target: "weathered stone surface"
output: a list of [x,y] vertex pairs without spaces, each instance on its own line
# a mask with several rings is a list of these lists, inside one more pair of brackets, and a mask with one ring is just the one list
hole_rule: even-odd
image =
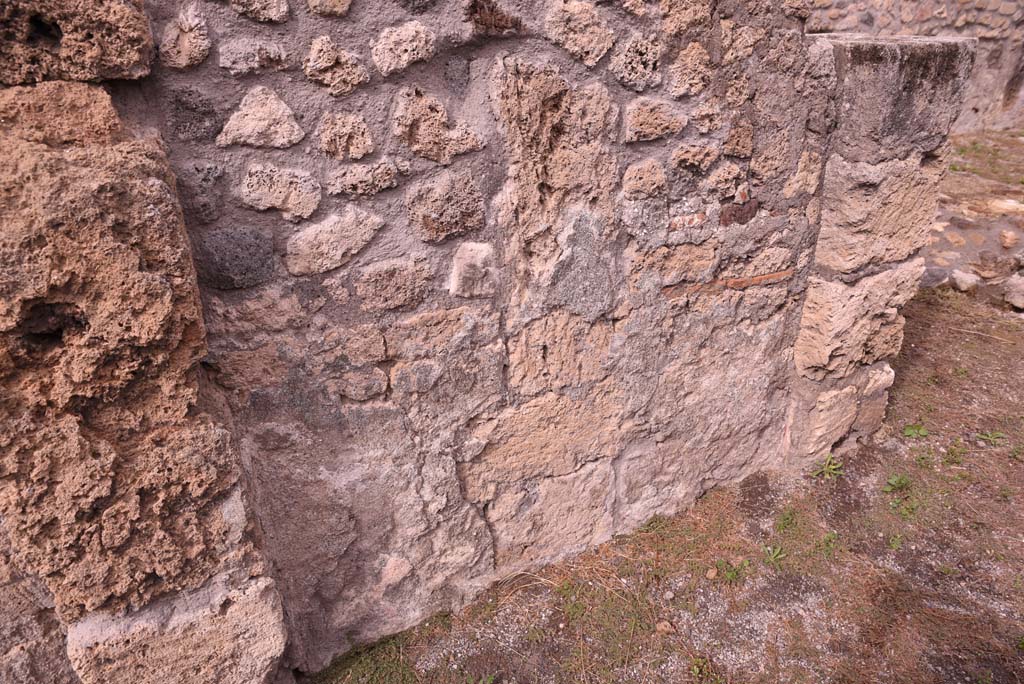
[[670,79],[670,94],[675,97],[693,96],[700,95],[710,83],[712,78],[712,67],[710,57],[707,51],[701,43],[693,41],[685,49],[681,50],[669,69]]
[[374,151],[374,143],[368,126],[362,115],[351,113],[332,113],[324,114],[320,122],[319,133],[319,148],[332,157],[339,160],[352,159],[360,159]]
[[245,95],[235,112],[231,115],[217,139],[216,144],[221,147],[237,144],[259,147],[287,148],[301,141],[305,136],[290,107],[271,89],[261,86],[256,86]]
[[852,272],[869,264],[900,261],[910,256],[927,243],[937,208],[937,188],[946,167],[942,157],[926,157],[916,154],[902,160],[893,160],[875,165],[859,162],[848,162],[838,155],[833,156],[826,167],[823,200],[822,228],[816,253],[816,260],[824,266],[842,272]]
[[197,5],[193,3],[186,6],[177,17],[166,25],[162,34],[159,47],[159,55],[163,64],[172,68],[184,69],[198,65],[205,60],[211,47],[206,22],[202,16]]
[[444,165],[449,165],[455,156],[483,148],[483,140],[465,124],[461,121],[450,126],[447,112],[442,102],[418,89],[404,88],[397,94],[393,120],[393,134],[403,141],[415,154]]
[[545,29],[548,37],[590,68],[595,66],[613,45],[615,39],[613,31],[609,28],[597,9],[593,4],[579,0],[556,0],[551,5],[545,20]]
[[799,332],[794,349],[796,366],[803,376],[814,379],[847,377],[859,364],[867,364],[896,355],[902,343],[904,321],[897,310],[916,294],[918,282],[924,271],[923,260],[916,260],[879,274],[867,277],[852,285],[815,279],[810,281]]
[[257,38],[244,38],[240,39],[229,39],[221,42],[218,47],[218,63],[220,67],[228,70],[232,75],[236,76],[268,70],[281,70],[287,67],[288,54],[284,47],[277,43]]
[[1009,15],[1018,10],[1014,3],[1000,2],[951,3],[944,0],[923,0],[912,4],[892,2],[888,0],[861,0],[853,4],[834,0],[815,0],[808,24],[809,29],[818,32],[836,31],[885,36],[907,35],[964,37],[973,36],[979,39],[977,56],[964,99],[965,104],[954,126],[954,132],[997,129],[1012,129],[1024,123],[1024,92],[1020,87],[1020,69],[1024,46],[1024,24]]
[[148,74],[154,50],[150,27],[141,0],[119,0],[115,2],[103,2],[99,0],[7,0],[0,8],[0,83],[12,85],[58,79],[89,81],[117,78],[128,79],[140,78]]
[[365,246],[385,224],[381,218],[349,204],[342,213],[329,216],[321,222],[307,226],[291,237],[287,243],[286,260],[288,271],[297,276],[323,273],[338,268],[346,263]]
[[626,142],[649,141],[678,133],[686,127],[688,120],[685,115],[675,110],[671,103],[651,98],[643,97],[633,101],[626,107],[624,129],[624,138]]
[[[896,41],[839,38],[834,39],[837,67],[843,75],[839,97],[844,111],[835,139],[834,151],[849,161],[876,163],[891,159],[903,159],[913,152],[930,152],[939,148],[959,114],[963,94],[973,66],[974,54],[972,46],[964,41],[932,39],[907,39]],[[892,124],[895,115],[900,116],[898,125]]]
[[308,0],[308,9],[312,12],[326,16],[343,16],[347,14],[351,5],[351,0]]
[[435,179],[423,183],[411,189],[407,194],[405,201],[411,225],[424,242],[440,242],[450,237],[481,229],[485,223],[485,213],[483,199],[479,189],[471,174],[465,172],[459,173],[445,172]]
[[371,196],[388,189],[397,187],[399,170],[393,162],[385,159],[373,164],[354,164],[329,172],[326,185],[328,193],[332,195],[345,194],[351,196]]
[[426,296],[433,273],[426,263],[400,258],[378,262],[362,270],[356,282],[356,293],[361,298],[363,308],[370,311],[384,311],[414,306],[420,303]]
[[288,19],[289,9],[288,0],[228,0],[230,7],[239,13],[260,22],[283,22]]
[[372,58],[379,71],[385,76],[404,69],[414,62],[429,60],[434,55],[435,34],[418,21],[411,21],[396,27],[390,27],[383,30],[372,47]]
[[73,624],[68,632],[68,655],[84,682],[142,682],[184,684],[203,682],[223,684],[253,684],[270,682],[277,670],[277,662],[284,649],[286,636],[282,621],[282,606],[272,581],[266,577],[237,582],[221,574],[198,590],[155,603],[137,612],[122,616],[95,614]]
[[657,37],[635,34],[619,43],[611,60],[610,70],[622,84],[638,92],[659,85],[662,79],[660,72],[662,45]]
[[[809,460],[808,444],[852,440],[877,425],[891,377],[875,358],[894,349],[903,284],[876,260],[841,276],[814,259],[823,212],[821,175],[844,115],[834,45],[800,31],[798,3],[624,2],[496,2],[352,4],[343,21],[306,10],[307,0],[290,23],[271,28],[235,16],[223,5],[203,4],[223,67],[182,71],[157,63],[155,79],[110,90],[139,125],[162,128],[177,172],[206,311],[200,316],[191,278],[167,276],[152,250],[124,261],[151,289],[123,294],[109,307],[122,329],[153,320],[160,345],[110,336],[120,351],[81,386],[102,385],[93,398],[40,387],[38,404],[118,409],[75,433],[92,460],[68,457],[71,429],[45,420],[34,450],[60,467],[41,471],[19,464],[17,480],[45,471],[74,529],[96,546],[70,545],[91,570],[102,571],[123,537],[138,576],[113,566],[111,598],[90,594],[96,575],[65,581],[40,554],[31,557],[63,606],[78,591],[95,603],[66,619],[104,638],[75,640],[76,665],[93,678],[179,677],[164,645],[176,639],[198,655],[191,674],[264,679],[280,644],[278,622],[287,622],[286,670],[315,671],[339,653],[461,604],[499,576],[552,560],[686,506],[710,487],[771,468],[794,472]],[[124,134],[114,114],[51,96],[29,104],[13,97],[3,122],[22,131],[25,119],[47,117],[47,131],[23,133],[55,149],[102,146]],[[242,93],[271,86],[315,138],[281,149],[214,148]],[[34,301],[9,313],[27,327],[16,344],[38,349],[88,334],[78,315],[80,282],[65,277],[41,310]],[[429,64],[388,49],[375,84],[361,64],[413,15],[437,36]],[[262,552],[272,564],[285,611],[275,611],[272,593],[239,604],[194,598],[218,576],[242,595],[265,576]],[[91,275],[103,250],[153,244],[137,220],[110,224],[118,240],[92,242],[73,268]],[[134,306],[172,298],[192,287],[192,312],[159,322]],[[127,388],[169,366],[157,384],[174,398],[120,397],[107,376],[121,374]],[[333,35],[305,78],[283,52],[324,33]],[[51,271],[14,264],[0,273],[20,286]],[[37,258],[64,230],[53,228],[15,253]],[[97,477],[68,476],[67,463],[91,462]],[[825,350],[802,377],[795,362],[820,347]],[[347,113],[362,119],[335,127],[323,118]],[[139,482],[145,491],[136,512],[128,493]],[[166,23],[179,8],[163,7],[153,17]],[[171,569],[148,562],[153,545]],[[150,510],[149,501],[168,501],[174,512]],[[105,510],[108,472],[116,508]],[[200,320],[210,326],[209,351],[203,347]],[[207,659],[211,646],[236,664]],[[899,161],[932,152],[919,145]],[[654,97],[632,102],[630,88]],[[11,364],[0,352],[0,378]]]
[[266,164],[254,164],[247,169],[240,188],[240,197],[247,206],[258,210],[279,209],[283,218],[292,222],[309,216],[318,208],[321,198],[321,186],[311,174],[301,170],[281,168]]
[[953,270],[950,276],[953,287],[957,290],[963,292],[973,292],[981,285],[982,281],[981,277],[973,273],[969,273],[958,270]]
[[660,7],[663,18],[662,30],[669,35],[680,35],[692,29],[705,26],[711,22],[712,0],[660,0]]
[[303,62],[304,73],[312,81],[325,85],[332,96],[340,96],[351,92],[358,86],[370,80],[369,72],[358,60],[356,56],[335,46],[330,36],[318,36],[312,41],[309,53]]
[[495,255],[493,246],[487,243],[466,242],[460,244],[454,255],[448,287],[449,294],[465,298],[488,297],[496,293],[497,277]]
[[819,457],[827,453],[840,439],[848,434],[857,418],[859,393],[856,387],[848,386],[843,389],[825,392],[818,396],[810,418],[810,431],[806,447],[808,456]]
[[648,159],[628,166],[623,177],[623,191],[626,198],[633,200],[655,197],[664,193],[668,182],[664,167],[655,159]]

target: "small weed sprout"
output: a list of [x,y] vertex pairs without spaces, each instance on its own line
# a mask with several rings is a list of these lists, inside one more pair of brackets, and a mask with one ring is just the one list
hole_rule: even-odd
[[726,560],[717,560],[716,566],[723,580],[729,584],[734,584],[741,581],[750,564],[750,560],[744,560],[736,565]]
[[777,570],[781,569],[781,561],[787,557],[787,555],[780,546],[769,546],[765,545],[763,549],[765,555],[764,560],[765,564],[770,566]]
[[837,550],[839,537],[838,533],[834,531],[829,531],[818,544],[818,548],[826,559],[833,559]]
[[1023,651],[1024,651],[1024,635],[1022,635],[1019,640],[1018,640],[1016,645],[1018,650]]
[[895,534],[890,536],[888,540],[888,545],[890,549],[894,551],[898,551],[902,548],[903,542],[903,538],[901,534]]
[[929,431],[925,428],[923,424],[908,424],[903,429],[903,436],[914,439],[921,439],[929,436]]
[[696,684],[725,684],[725,680],[715,672],[708,658],[696,657],[691,660],[690,674]]
[[887,493],[895,493],[904,492],[910,489],[911,481],[907,475],[903,474],[897,474],[889,477],[886,484],[883,488],[883,491]]
[[957,438],[953,444],[949,446],[943,459],[943,463],[946,465],[957,465],[962,464],[963,458],[967,451],[963,444],[961,439]]
[[788,507],[783,510],[775,524],[776,532],[783,533],[795,527],[797,523],[797,515],[795,509]]
[[988,431],[986,432],[977,434],[978,439],[986,443],[990,446],[998,446],[1000,442],[1006,438],[1006,434],[999,432]]
[[822,478],[827,480],[836,479],[843,475],[843,463],[835,459],[834,455],[830,453],[818,468],[811,474],[816,478]]
[[1020,445],[1016,445],[1011,451],[1009,455],[1010,459],[1019,462],[1024,462],[1024,446]]

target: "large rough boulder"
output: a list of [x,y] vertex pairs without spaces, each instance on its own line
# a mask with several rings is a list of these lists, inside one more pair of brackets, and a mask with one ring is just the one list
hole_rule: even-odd
[[148,19],[144,13],[142,0],[6,0],[0,6],[0,83],[10,85],[60,79],[82,81],[139,78],[148,74],[154,50]]
[[[10,539],[11,554],[24,573],[41,578],[54,599],[57,617],[65,623],[96,619],[97,612],[134,611],[169,593],[200,588],[215,574],[231,570],[257,576],[262,568],[241,498],[238,461],[226,429],[193,412],[197,394],[196,364],[206,350],[194,268],[172,176],[160,141],[133,137],[121,124],[106,92],[94,86],[52,81],[35,87],[0,90],[0,187],[0,397],[0,516]],[[140,674],[132,682],[180,681],[193,667],[171,648],[151,648],[134,653]],[[88,644],[75,653],[74,666],[86,683],[130,681],[94,667],[110,634],[92,629]],[[224,655],[238,666],[255,658],[270,673],[283,643],[254,642],[251,649]],[[272,583],[264,589],[271,602],[258,618],[269,625],[280,624]],[[151,642],[175,626],[151,623]]]

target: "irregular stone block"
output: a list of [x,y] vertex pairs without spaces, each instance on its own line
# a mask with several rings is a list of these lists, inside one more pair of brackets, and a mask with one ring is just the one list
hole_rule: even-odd
[[809,431],[806,437],[807,441],[805,447],[808,456],[820,457],[828,453],[836,443],[848,434],[858,416],[858,403],[859,393],[856,387],[848,386],[841,390],[823,392],[818,397],[810,417]]
[[68,654],[84,684],[100,684],[118,682],[136,682],[140,684],[179,683],[257,684],[271,681],[286,642],[281,603],[272,580],[264,577],[238,581],[221,574],[201,589],[158,602],[140,611],[121,616],[96,613],[71,625],[68,636]]
[[228,120],[216,141],[218,146],[223,147],[238,144],[256,147],[287,148],[301,141],[306,135],[297,122],[291,108],[270,89],[263,86],[256,86],[249,91],[242,100],[238,108]]
[[339,17],[347,14],[351,5],[351,0],[308,0],[308,7],[311,12],[326,16],[335,16]]
[[393,133],[400,139],[417,155],[445,165],[449,165],[455,156],[483,148],[483,140],[462,121],[450,127],[448,114],[442,102],[418,89],[404,88],[397,94],[393,122]]
[[626,169],[623,178],[623,190],[625,198],[633,200],[651,198],[664,194],[668,182],[664,168],[657,159],[647,159],[631,165]]
[[283,22],[287,20],[289,12],[288,0],[228,0],[230,7],[237,12],[257,21],[264,22]]
[[610,70],[622,84],[638,92],[659,85],[662,79],[659,69],[662,50],[662,45],[656,36],[645,36],[634,33],[631,37],[620,43],[611,59]]
[[[0,260],[5,266],[0,288],[0,381],[8,412],[0,430],[5,449],[0,461],[0,511],[19,565],[47,582],[62,622],[73,621],[101,606],[111,611],[135,609],[171,592],[195,589],[217,571],[229,546],[242,557],[254,552],[244,526],[227,515],[224,505],[236,487],[240,470],[227,432],[193,410],[197,389],[196,365],[205,353],[203,323],[190,250],[163,145],[155,139],[136,139],[120,126],[109,96],[100,87],[47,83],[46,87],[0,89],[0,118],[13,123],[0,130],[0,217],[6,229],[0,235]],[[53,112],[81,112],[73,130]],[[74,662],[82,676],[103,663]],[[124,681],[96,676],[86,681],[110,683]],[[27,243],[41,246],[23,254]]]
[[327,113],[321,118],[319,130],[319,148],[332,157],[339,160],[352,159],[360,159],[374,151],[374,143],[368,126],[362,115],[350,113]]
[[170,68],[183,69],[198,65],[205,60],[211,47],[211,42],[208,34],[206,22],[199,11],[198,5],[193,3],[184,8],[177,17],[167,24],[162,34],[159,49],[161,62]]
[[385,76],[404,69],[414,62],[429,60],[434,55],[435,34],[419,22],[413,21],[398,26],[384,29],[372,47],[372,58],[379,71]]
[[418,305],[426,296],[433,273],[425,262],[399,258],[378,262],[362,270],[356,282],[356,292],[361,299],[363,308],[370,311],[385,311]]
[[843,273],[850,273],[868,265],[900,261],[914,254],[927,243],[937,210],[939,182],[946,171],[944,157],[929,157],[913,154],[906,159],[883,162],[876,165],[860,162],[849,162],[838,155],[833,155],[825,169],[821,230],[815,257],[819,264]]
[[352,196],[371,196],[390,188],[398,187],[398,167],[392,162],[386,159],[374,164],[359,164],[349,165],[343,168],[330,171],[326,182],[327,192],[332,195],[345,194]]
[[379,217],[349,204],[341,214],[335,214],[318,223],[303,228],[289,239],[286,250],[286,264],[290,274],[298,276],[322,273],[338,268],[346,263],[370,242],[373,237],[384,225],[384,221]]
[[287,67],[288,53],[280,44],[256,38],[228,39],[218,45],[219,54],[218,63],[220,67],[226,69],[234,76],[243,75],[268,70],[280,70]]
[[694,28],[706,26],[711,22],[712,0],[660,0],[660,6],[662,17],[662,31],[670,36],[681,35]]
[[615,39],[614,32],[610,29],[593,4],[579,0],[554,0],[545,19],[545,29],[547,36],[589,67],[595,66],[613,45]]
[[833,149],[846,160],[873,163],[894,159],[904,159],[912,152],[931,152],[940,146],[959,114],[963,94],[973,66],[974,47],[969,41],[937,38],[887,38],[847,37],[837,34],[825,39],[834,47],[839,86],[839,106],[843,112]]
[[217,289],[228,290],[253,287],[268,282],[274,275],[274,255],[272,235],[258,229],[216,228],[193,238],[194,254],[201,283]]
[[496,293],[497,272],[495,266],[494,247],[487,243],[466,242],[459,245],[454,257],[448,287],[449,294],[465,298],[488,297]]
[[712,68],[710,57],[706,50],[701,43],[694,41],[681,51],[669,69],[670,81],[670,94],[674,97],[696,96],[702,93],[711,82]]
[[446,172],[434,179],[420,184],[409,191],[405,200],[411,224],[424,242],[440,242],[450,237],[463,234],[482,228],[486,222],[483,198],[477,185],[471,174],[467,172],[454,173]]
[[321,200],[321,186],[311,174],[299,170],[281,168],[267,164],[254,164],[248,168],[240,189],[240,197],[245,205],[258,210],[279,209],[286,220],[293,221],[309,217],[317,208]]
[[686,126],[689,121],[685,115],[675,110],[671,103],[647,97],[634,100],[627,105],[624,126],[624,138],[626,142],[649,141],[681,132]]
[[370,78],[368,70],[360,63],[355,55],[336,47],[329,36],[319,36],[313,40],[307,57],[303,62],[304,73],[312,81],[326,86],[330,94],[335,97],[350,93],[359,85],[368,82]]
[[924,271],[923,260],[915,260],[849,285],[812,278],[809,285],[798,335],[794,349],[794,358],[799,372],[805,377],[815,379],[847,377],[858,365],[864,365],[896,355],[902,344],[904,319],[897,310],[916,294],[919,281]]
[[108,79],[136,79],[148,75],[154,50],[149,22],[144,12],[142,0],[119,0],[115,3],[96,0],[6,0],[0,8],[0,83],[12,85],[50,80],[98,81]]

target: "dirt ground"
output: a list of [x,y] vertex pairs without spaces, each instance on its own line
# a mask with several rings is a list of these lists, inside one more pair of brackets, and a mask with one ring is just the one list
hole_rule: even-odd
[[976,274],[983,279],[983,293],[1001,300],[1000,284],[1021,266],[1020,255],[1024,254],[1024,135],[1020,132],[984,132],[954,137],[950,145],[950,170],[941,187],[939,215],[933,227],[931,243],[924,252],[929,267],[928,284],[938,284],[955,270]]
[[[642,530],[539,573],[509,578],[457,615],[439,615],[418,628],[343,658],[312,680],[317,684],[682,683],[707,684],[817,683],[1014,684],[1024,683],[1024,318],[985,290],[971,296],[943,288],[924,291],[908,308],[905,348],[894,364],[898,376],[883,430],[859,449],[798,477],[783,480],[757,475],[736,488],[713,491],[682,516],[650,520]],[[935,237],[926,254],[933,271],[970,268],[997,284],[1016,249],[999,243],[1003,231],[1024,234],[1024,140],[1017,134],[989,134],[956,140]]]

